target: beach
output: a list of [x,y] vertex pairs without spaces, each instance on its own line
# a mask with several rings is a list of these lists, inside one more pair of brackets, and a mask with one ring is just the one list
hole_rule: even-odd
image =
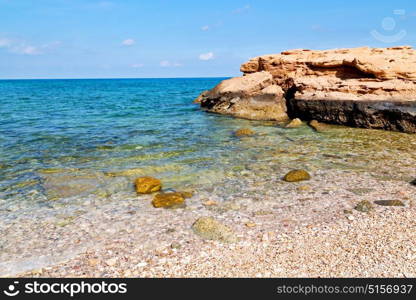
[[[414,229],[415,167],[416,135],[398,132],[327,125],[324,131],[316,131],[305,122],[294,128],[286,128],[286,124],[273,121],[251,121],[202,112],[192,101],[200,93],[223,79],[212,79],[5,81],[0,83],[4,119],[0,123],[2,150],[0,204],[0,276],[61,277],[353,277],[415,277]],[[143,195],[135,192],[134,181],[143,175],[161,179],[163,192],[189,193],[182,206],[171,208],[154,208],[152,201],[157,193]],[[195,221],[208,217],[219,229],[208,239],[195,229]],[[282,179],[288,172],[299,169],[308,171],[309,180],[289,182]]]
[[[342,188],[332,183],[327,188],[328,194],[318,196],[316,192],[302,193],[291,206],[286,206],[273,199],[265,200],[260,203],[249,200],[206,206],[192,200],[186,209],[157,211],[145,200],[117,211],[117,217],[110,217],[110,207],[104,220],[112,232],[100,237],[99,242],[84,252],[62,263],[20,274],[26,277],[414,277],[416,254],[413,242],[415,238],[415,224],[414,189],[389,185],[372,185],[377,191],[365,196],[358,196],[352,193],[341,193]],[[199,216],[212,216],[231,227],[240,241],[234,243],[202,240],[190,230],[192,224]],[[376,207],[369,213],[358,212],[352,208],[358,199],[385,199],[385,193],[406,203],[406,207]],[[79,220],[75,226],[89,232],[84,221]],[[328,182],[342,178],[339,174],[327,177]],[[146,214],[140,216],[139,211]]]

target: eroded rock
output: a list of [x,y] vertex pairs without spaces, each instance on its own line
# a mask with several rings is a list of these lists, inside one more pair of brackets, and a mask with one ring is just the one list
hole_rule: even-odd
[[284,98],[284,92],[280,86],[273,84],[273,78],[271,74],[267,72],[260,72],[244,76],[228,79],[223,81],[213,89],[205,94],[201,94],[200,98],[201,107],[206,109],[211,112],[235,116],[236,117],[255,120],[269,120],[284,121],[288,119],[286,112],[286,106]]
[[210,111],[244,118],[262,120],[280,120],[287,119],[287,114],[292,118],[298,117],[304,120],[313,120],[357,127],[374,128],[408,132],[416,132],[416,51],[408,46],[386,48],[371,48],[367,47],[344,49],[318,50],[297,49],[283,52],[279,54],[255,57],[240,67],[245,76],[225,80],[212,90],[200,96],[201,107]]

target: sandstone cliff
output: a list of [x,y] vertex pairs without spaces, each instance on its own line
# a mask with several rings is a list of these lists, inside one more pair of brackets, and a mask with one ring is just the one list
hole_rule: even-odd
[[202,107],[210,111],[249,119],[282,121],[296,117],[306,120],[316,119],[320,121],[359,127],[376,128],[408,132],[416,132],[416,51],[408,46],[387,48],[369,48],[337,49],[321,51],[301,50],[286,51],[279,54],[256,57],[240,66],[244,76],[223,81],[211,91],[204,92],[199,98]]

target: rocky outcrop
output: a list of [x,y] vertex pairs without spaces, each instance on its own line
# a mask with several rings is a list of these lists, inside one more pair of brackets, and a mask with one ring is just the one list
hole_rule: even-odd
[[302,50],[285,51],[280,54],[256,57],[240,66],[244,76],[225,80],[212,90],[200,96],[201,106],[209,111],[251,119],[274,120],[281,120],[298,117],[303,120],[312,120],[358,127],[376,128],[408,132],[416,132],[416,51],[408,46],[387,48],[369,48],[337,49],[320,51]]
[[242,118],[256,120],[270,120],[283,121],[287,119],[286,109],[286,105],[284,97],[284,92],[280,86],[274,84],[273,76],[268,72],[258,72],[240,77],[233,78],[223,81],[213,89],[202,94],[199,99],[201,106],[212,112],[223,114],[231,115]]

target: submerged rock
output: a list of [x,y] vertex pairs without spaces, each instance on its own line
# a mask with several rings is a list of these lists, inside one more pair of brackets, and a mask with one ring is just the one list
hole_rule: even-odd
[[326,130],[326,128],[325,124],[319,123],[319,122],[315,120],[311,120],[313,121],[310,121],[308,125],[314,129],[314,130],[318,132],[322,132]]
[[302,123],[301,119],[297,118],[293,119],[284,127],[289,128],[296,128],[301,126],[302,124]]
[[202,203],[203,205],[208,207],[212,206],[216,206],[219,204],[215,201],[211,200],[206,200],[208,201],[205,201]]
[[373,202],[377,204],[377,205],[386,206],[405,206],[405,205],[402,201],[398,200],[378,200]]
[[312,190],[312,187],[309,185],[303,185],[301,186],[300,186],[296,189],[300,192],[304,192]]
[[179,192],[169,192],[167,193],[160,193],[155,195],[152,201],[152,205],[156,208],[170,208],[183,207],[185,200],[184,196]]
[[191,198],[193,197],[193,193],[189,191],[181,191],[179,192],[185,199],[187,198]]
[[100,194],[103,193],[107,194],[106,188],[111,182],[106,181],[104,174],[99,172],[93,173],[67,172],[69,173],[53,172],[42,173],[42,186],[49,200],[59,200],[59,199],[96,193]]
[[235,234],[231,228],[221,223],[215,219],[211,217],[201,217],[195,221],[195,222],[192,226],[193,231],[203,239],[212,240],[219,240],[219,241],[232,243],[238,240]]
[[359,202],[355,207],[356,210],[362,212],[370,212],[373,208],[372,204],[368,201],[366,200],[362,200],[364,201]]
[[161,181],[158,179],[151,177],[146,176],[144,177],[140,177],[135,180],[135,188],[137,193],[142,194],[147,194],[159,191],[161,189],[162,185]]
[[296,182],[308,180],[312,177],[310,175],[307,171],[303,170],[293,170],[289,172],[283,177],[284,182],[285,181],[290,182]]
[[236,130],[234,133],[234,135],[238,137],[247,136],[251,136],[255,134],[254,131],[248,128],[243,128]]

